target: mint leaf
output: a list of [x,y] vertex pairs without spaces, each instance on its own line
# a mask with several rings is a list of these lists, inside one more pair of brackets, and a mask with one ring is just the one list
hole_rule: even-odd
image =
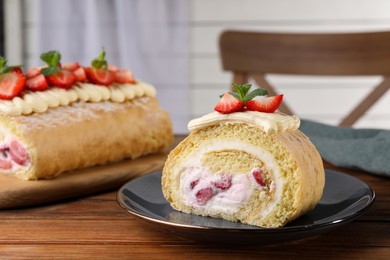
[[7,73],[11,71],[16,68],[21,68],[22,66],[23,65],[18,65],[16,66],[8,66],[1,68],[0,69],[0,73]]
[[245,96],[243,100],[242,100],[244,104],[248,101],[249,101],[256,97],[257,96],[264,96],[268,94],[268,91],[266,89],[258,88],[254,90]]
[[17,68],[21,68],[22,66],[23,65],[11,66],[6,66],[7,62],[7,59],[3,58],[5,57],[0,56],[0,74],[2,74],[10,72],[14,69]]
[[4,68],[6,65],[7,61],[4,57],[0,56],[0,69]]
[[50,52],[42,53],[40,57],[42,61],[43,61],[50,67],[59,67],[59,65],[61,58],[61,54],[57,51],[48,51]]
[[244,100],[243,99],[251,87],[251,84],[237,85],[239,84],[232,83],[232,88],[237,92],[239,97],[236,98],[239,98],[240,100]]
[[239,96],[240,95],[234,92],[228,92],[228,93],[236,98],[241,100],[241,97]]
[[104,48],[102,48],[102,52],[100,53],[98,57],[93,60],[92,60],[91,64],[93,68],[95,68],[99,69],[105,67],[109,66],[108,65],[107,61],[105,59],[105,52]]
[[53,74],[59,71],[60,69],[60,67],[51,66],[49,67],[43,68],[42,67],[41,72],[44,76],[48,76]]

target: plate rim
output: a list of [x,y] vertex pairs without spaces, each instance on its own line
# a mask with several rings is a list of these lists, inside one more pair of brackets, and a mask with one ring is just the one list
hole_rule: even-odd
[[[164,220],[157,219],[145,214],[133,210],[127,207],[120,197],[123,193],[123,191],[131,182],[138,181],[142,178],[150,177],[152,175],[158,175],[162,174],[162,171],[157,171],[136,178],[128,182],[121,186],[116,195],[117,203],[128,213],[144,221],[158,224],[162,224],[162,227],[167,227],[179,229],[189,229],[199,231],[228,232],[262,233],[285,233],[302,232],[306,230],[320,230],[326,228],[334,228],[347,223],[357,218],[369,210],[369,209],[375,201],[376,195],[375,191],[365,182],[355,177],[348,174],[330,169],[325,169],[325,175],[328,171],[332,174],[340,174],[347,178],[351,178],[358,181],[366,186],[370,192],[370,199],[363,207],[353,214],[339,218],[339,219],[324,223],[294,226],[271,228],[265,228],[241,223],[249,226],[253,228],[230,228],[216,227],[182,224]],[[199,216],[203,218],[207,216]],[[168,204],[171,204],[167,201]],[[177,210],[173,209],[178,212]]]

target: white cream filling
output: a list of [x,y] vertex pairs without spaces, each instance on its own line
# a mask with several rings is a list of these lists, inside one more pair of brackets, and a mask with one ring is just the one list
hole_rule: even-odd
[[[274,180],[270,187],[271,191],[274,190],[273,200],[266,205],[258,215],[265,216],[274,209],[282,195],[284,184],[284,180],[276,163],[276,162],[271,153],[260,147],[256,146],[233,139],[227,140],[210,140],[206,143],[202,145],[202,149],[198,149],[187,158],[177,169],[202,169],[203,173],[205,167],[201,166],[201,160],[204,155],[209,152],[215,152],[227,150],[239,150],[253,155],[263,161],[267,168],[272,169],[273,179]],[[231,213],[237,212],[245,201],[245,198],[248,198],[253,191],[254,187],[252,178],[244,177],[238,177],[239,175],[233,175],[232,184],[240,184],[235,192],[238,192],[238,197],[230,196],[221,203],[221,198],[213,197],[209,202],[202,206],[208,212],[212,214],[217,214],[221,211]],[[193,195],[186,189],[191,186],[183,183],[189,180],[183,179],[183,182],[181,182],[180,195],[184,199],[183,203],[189,206],[194,206]],[[173,174],[173,178],[177,178],[179,173],[184,179],[187,172],[181,172],[177,170]],[[191,174],[203,174],[194,170]],[[233,200],[239,203],[232,203]],[[209,175],[206,171],[205,175]],[[250,176],[248,175],[240,175],[242,176]],[[249,180],[246,183],[245,179]]]

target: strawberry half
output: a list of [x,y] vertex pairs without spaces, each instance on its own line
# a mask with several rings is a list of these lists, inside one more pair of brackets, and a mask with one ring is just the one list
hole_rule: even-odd
[[26,78],[23,74],[16,72],[9,72],[0,75],[0,98],[3,99],[9,100],[18,95],[22,91],[24,87],[26,82]]
[[41,74],[37,75],[37,76],[27,79],[26,84],[26,88],[33,91],[42,91],[48,89],[48,87],[49,87],[45,77]]
[[246,102],[245,104],[248,110],[262,112],[268,113],[272,113],[276,111],[280,105],[282,101],[283,97],[283,94],[280,94],[280,95],[262,98],[256,98]]
[[113,72],[118,72],[119,70],[115,65],[111,64],[108,65],[108,70],[112,71]]
[[76,80],[76,78],[72,71],[61,69],[56,72],[50,75],[46,76],[46,79],[49,84],[49,85],[54,86],[61,88],[68,89],[73,85]]
[[131,71],[127,69],[125,70],[119,70],[115,72],[115,82],[120,83],[134,83],[135,81],[131,72],[129,72]]
[[85,82],[87,79],[86,72],[85,74],[85,69],[82,67],[80,67],[76,69],[73,72],[74,76],[75,75],[77,83],[78,82]]
[[95,84],[109,86],[107,85],[111,85],[114,81],[115,79],[115,75],[114,72],[110,71],[106,68],[98,68],[87,67],[85,70],[87,77],[89,81]]
[[214,110],[221,113],[226,114],[241,111],[243,108],[243,102],[239,99],[235,97],[228,93],[225,93],[215,107]]
[[62,64],[62,69],[69,70],[69,71],[73,71],[79,68],[80,66],[78,62],[74,62],[70,63],[66,63]]
[[31,78],[32,78],[41,74],[41,68],[37,67],[33,68],[32,68],[27,71],[26,76],[28,79]]

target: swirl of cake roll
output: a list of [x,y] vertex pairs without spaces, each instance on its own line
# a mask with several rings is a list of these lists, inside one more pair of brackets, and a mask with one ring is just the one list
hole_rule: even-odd
[[[241,103],[239,111],[230,112],[231,102],[227,99],[235,100],[225,94],[215,108],[218,112],[214,112],[190,121],[188,125],[191,134],[175,148],[169,155],[163,170],[162,183],[163,194],[175,209],[183,212],[235,221],[267,228],[280,227],[304,214],[315,207],[322,195],[325,180],[323,164],[320,155],[312,143],[299,129],[300,121],[297,116],[290,116],[274,111],[280,104],[282,95],[278,96],[252,100],[255,104]],[[263,103],[267,103],[268,109],[264,109]],[[220,104],[225,103],[222,110]],[[252,107],[257,106],[257,111]],[[258,112],[262,110],[268,112]]]
[[[93,67],[82,67],[77,63],[59,64],[59,52],[50,52],[41,56],[42,60],[48,60],[48,66],[41,68],[33,68],[24,75],[19,67],[6,67],[4,59],[0,59],[0,173],[14,176],[24,180],[49,179],[67,171],[128,159],[134,159],[147,154],[161,152],[173,142],[173,135],[171,121],[168,113],[159,107],[155,87],[141,81],[135,81],[129,70],[120,70],[112,65],[107,66],[102,54],[92,63]],[[100,67],[93,63],[102,63]]]

